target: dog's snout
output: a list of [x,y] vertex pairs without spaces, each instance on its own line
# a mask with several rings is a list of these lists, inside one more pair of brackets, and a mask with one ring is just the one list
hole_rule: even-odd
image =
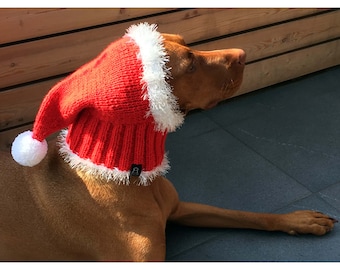
[[240,49],[239,50],[238,54],[239,54],[238,58],[238,62],[239,64],[244,65],[246,61],[246,54],[244,50]]
[[243,66],[245,65],[246,61],[246,54],[244,50],[242,49],[236,48],[232,48],[234,49],[228,49],[224,51],[225,58],[224,58],[226,62],[228,65],[233,64],[237,64]]

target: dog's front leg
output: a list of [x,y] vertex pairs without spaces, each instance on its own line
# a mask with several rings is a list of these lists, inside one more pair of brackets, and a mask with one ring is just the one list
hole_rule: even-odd
[[305,210],[284,214],[259,213],[242,211],[225,209],[201,204],[185,202],[179,202],[175,212],[170,216],[169,220],[183,225],[199,227],[226,228],[232,228],[253,229],[271,231],[282,231],[291,234],[308,234],[323,235],[332,230],[334,225],[337,221],[330,217],[319,212]]

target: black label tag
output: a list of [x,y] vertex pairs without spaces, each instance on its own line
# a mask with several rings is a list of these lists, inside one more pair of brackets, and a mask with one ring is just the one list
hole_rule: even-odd
[[140,176],[140,175],[142,171],[142,165],[140,164],[132,164],[130,171],[130,175],[133,176]]

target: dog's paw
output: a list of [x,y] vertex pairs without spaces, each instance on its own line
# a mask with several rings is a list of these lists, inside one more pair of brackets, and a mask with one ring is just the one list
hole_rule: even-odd
[[286,232],[291,235],[306,234],[323,235],[333,230],[334,224],[338,222],[337,220],[324,214],[320,212],[307,210],[302,210],[300,211],[296,211],[291,213],[283,214],[282,217],[283,218],[282,225],[282,231]]

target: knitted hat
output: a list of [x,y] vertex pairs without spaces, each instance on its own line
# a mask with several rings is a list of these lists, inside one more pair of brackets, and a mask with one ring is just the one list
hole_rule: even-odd
[[165,139],[168,132],[173,131],[183,123],[184,117],[179,108],[176,97],[172,93],[171,87],[166,81],[170,76],[170,71],[166,67],[168,57],[164,48],[162,36],[156,30],[156,25],[143,24],[131,26],[122,38],[112,43],[97,57],[54,86],[43,100],[35,120],[33,131],[27,131],[17,136],[12,145],[12,157],[20,164],[26,166],[35,166],[44,158],[47,152],[46,137],[61,129],[66,128],[59,137],[60,153],[72,168],[77,168],[85,173],[110,181],[128,184],[130,175],[139,176],[140,184],[145,185],[159,174],[164,174],[170,168],[165,152]]

